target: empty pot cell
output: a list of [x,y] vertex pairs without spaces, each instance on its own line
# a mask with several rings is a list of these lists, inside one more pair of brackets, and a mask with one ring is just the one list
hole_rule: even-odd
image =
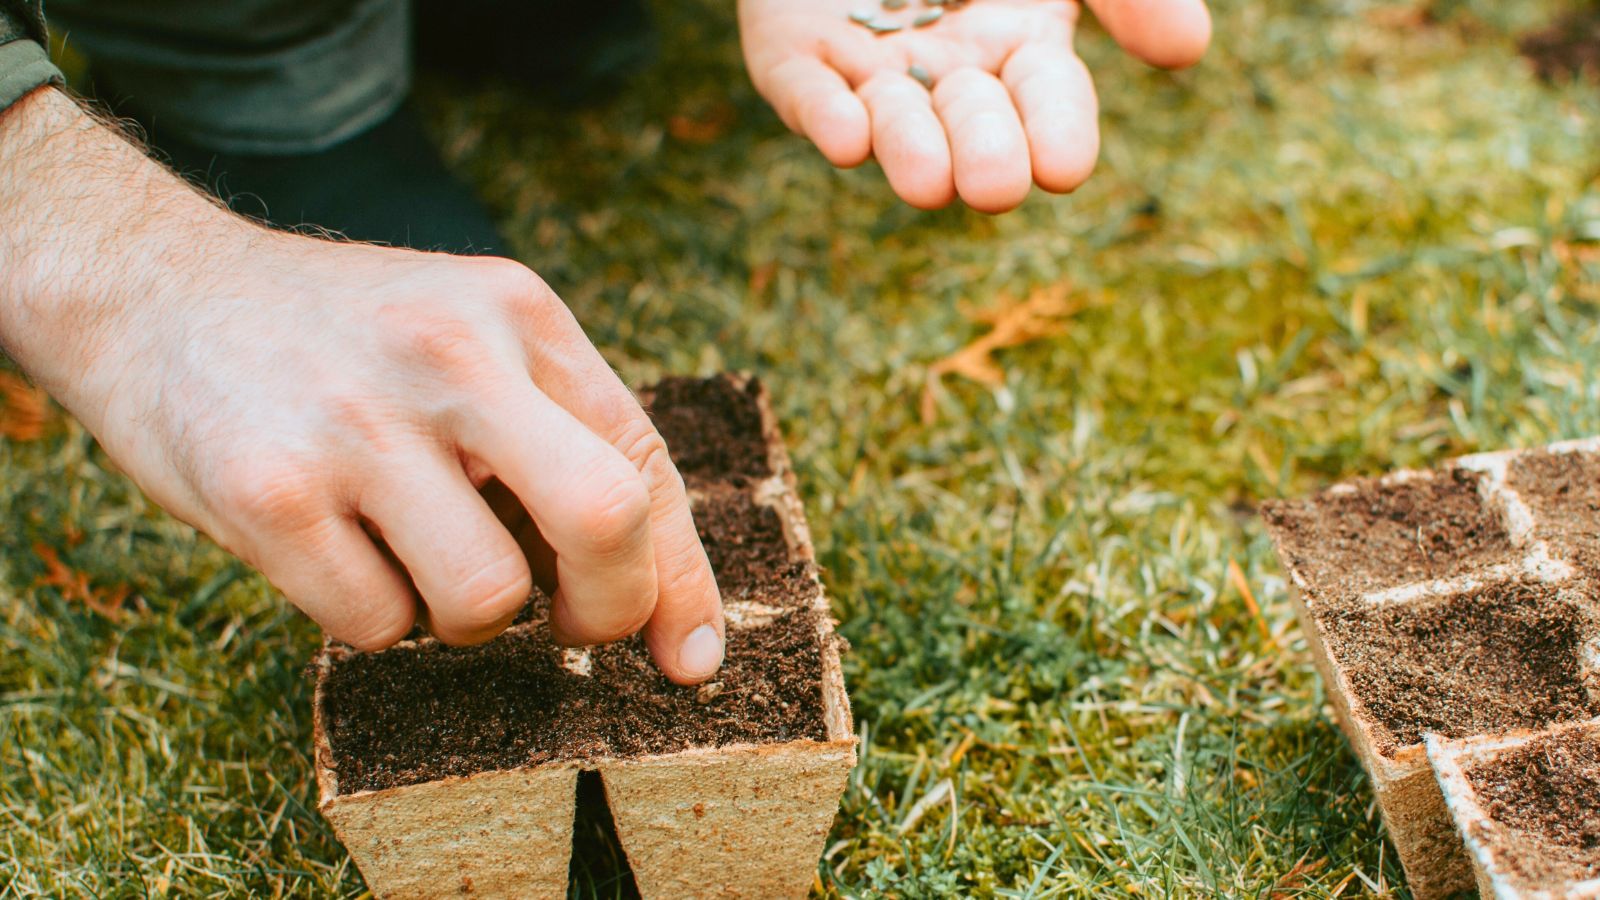
[[1331,593],[1381,590],[1415,582],[1452,577],[1513,559],[1513,549],[1501,518],[1483,503],[1479,492],[1480,474],[1458,469],[1398,481],[1358,480],[1339,486],[1305,500],[1265,503],[1262,513],[1288,565],[1316,588]]
[[591,675],[578,675],[560,666],[560,651],[541,629],[515,629],[484,645],[459,649],[431,642],[372,654],[351,654],[335,660],[323,687],[323,708],[340,794],[435,781],[442,778],[563,761],[669,753],[695,747],[826,738],[821,691],[822,670],[817,611],[800,608],[760,627],[729,632],[725,662],[714,686],[685,687],[672,684],[656,669],[640,636],[592,650]]
[[1453,737],[1545,726],[1597,715],[1600,705],[1590,694],[1582,647],[1594,634],[1591,585],[1554,585],[1532,580],[1512,580],[1488,584],[1447,596],[1403,602],[1371,603],[1353,597],[1328,603],[1315,612],[1330,653],[1344,671],[1355,700],[1371,722],[1374,749],[1386,756],[1419,743],[1426,731]]
[[812,566],[804,561],[792,559],[779,514],[773,507],[756,502],[747,491],[725,486],[710,486],[695,495],[693,513],[699,534],[724,599],[750,599],[773,605],[799,605],[811,603],[820,589],[812,574]]
[[1533,515],[1535,534],[1550,543],[1555,552],[1590,567],[1600,562],[1600,458],[1593,453],[1536,451],[1518,455],[1508,467],[1507,484],[1523,501]]
[[763,478],[773,474],[764,436],[760,402],[760,383],[753,378],[740,387],[726,377],[698,378],[669,377],[656,384],[648,399],[648,410],[656,427],[666,442],[673,461],[686,479]]
[[1600,877],[1600,764],[1600,733],[1584,727],[1541,737],[1476,763],[1466,770],[1467,778],[1482,810],[1493,824],[1481,832],[1495,858],[1496,868],[1528,889],[1550,889]]

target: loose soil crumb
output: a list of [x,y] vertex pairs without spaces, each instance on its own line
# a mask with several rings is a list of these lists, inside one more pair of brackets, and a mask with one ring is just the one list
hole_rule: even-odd
[[1527,580],[1512,580],[1441,598],[1373,606],[1350,597],[1324,606],[1317,613],[1330,653],[1346,671],[1355,698],[1379,726],[1373,735],[1377,750],[1386,756],[1419,742],[1428,730],[1452,737],[1544,726],[1600,714],[1600,704],[1590,697],[1580,665],[1580,646],[1594,630],[1594,617],[1586,603],[1594,589],[1584,583],[1585,608],[1553,585]]
[[1481,475],[1455,468],[1436,475],[1385,486],[1376,480],[1353,481],[1354,492],[1328,491],[1302,501],[1274,501],[1263,505],[1262,514],[1287,560],[1315,586],[1371,592],[1419,581],[1464,574],[1475,568],[1507,561],[1513,556],[1510,540],[1499,517],[1482,503],[1478,487]]
[[700,703],[697,688],[673,685],[655,668],[640,636],[592,650],[592,676],[578,676],[559,666],[560,651],[542,630],[518,629],[478,647],[453,648],[435,643],[343,657],[332,666],[324,684],[323,709],[341,793],[382,789],[478,772],[608,756],[630,757],[733,744],[826,739],[821,692],[821,660],[816,611],[802,607],[762,627],[729,632],[726,659],[717,679],[722,691]]
[[1554,22],[1548,28],[1524,36],[1519,42],[1519,50],[1530,62],[1539,77],[1550,82],[1569,80],[1579,76],[1595,79],[1600,78],[1600,8],[1591,3],[1583,3]]
[[1563,884],[1600,876],[1600,736],[1585,728],[1539,740],[1472,767],[1466,774],[1491,820],[1513,831],[1496,840],[1496,855],[1505,861],[1513,876],[1533,886],[1559,889]]
[[686,479],[705,478],[762,478],[772,474],[763,436],[759,403],[760,384],[753,378],[742,391],[721,375],[704,379],[676,377],[665,378],[654,387],[649,412],[658,430],[666,442],[672,459]]
[[1509,468],[1507,485],[1519,495],[1534,515],[1537,535],[1550,543],[1556,552],[1592,571],[1600,564],[1600,456],[1588,453],[1566,453],[1532,452],[1518,457]]
[[779,515],[772,507],[755,502],[748,492],[723,486],[707,486],[695,497],[693,514],[699,534],[724,599],[756,599],[772,605],[802,605],[812,600],[820,589],[812,577],[812,567],[804,562],[791,559]]

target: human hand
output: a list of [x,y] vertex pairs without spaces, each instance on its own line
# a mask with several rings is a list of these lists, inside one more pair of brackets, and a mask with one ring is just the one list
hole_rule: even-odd
[[[894,191],[913,207],[941,208],[958,196],[975,209],[996,214],[1021,204],[1034,182],[1048,192],[1071,192],[1091,174],[1098,152],[1097,101],[1089,72],[1071,47],[1080,5],[1070,0],[949,0],[937,21],[919,28],[911,23],[934,10],[923,0],[910,0],[899,10],[886,9],[876,0],[740,0],[739,13],[745,58],[754,84],[791,129],[809,138],[833,164],[850,168],[875,155]],[[1175,69],[1198,62],[1209,42],[1211,26],[1204,0],[1087,0],[1104,26],[1128,52],[1153,65]],[[901,24],[900,30],[881,34],[851,18],[853,13],[879,26]]]
[[[551,630],[565,644],[603,643],[643,629],[662,671],[680,684],[704,680],[721,663],[723,623],[718,592],[692,522],[684,486],[655,428],[552,291],[533,273],[510,260],[456,257],[334,242],[270,231],[224,212],[151,164],[61,97],[39,112],[41,148],[23,162],[6,151],[21,145],[11,113],[0,124],[0,196],[14,224],[0,229],[0,296],[0,340],[25,369],[74,413],[152,499],[250,562],[335,637],[370,650],[403,638],[422,609],[429,629],[449,644],[480,643],[502,630],[524,604],[534,578],[554,587]],[[53,232],[36,206],[51,189],[51,165],[74,158],[101,168],[92,179],[64,177]],[[102,182],[115,188],[100,208],[74,208]],[[34,165],[27,178],[7,179],[7,166]],[[478,490],[502,484],[495,510]],[[78,221],[107,231],[79,235]],[[77,236],[101,256],[77,252]]]

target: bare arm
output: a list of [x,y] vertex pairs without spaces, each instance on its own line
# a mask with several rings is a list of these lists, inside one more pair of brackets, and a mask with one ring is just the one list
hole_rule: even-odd
[[[0,117],[0,345],[92,431],[109,453],[154,500],[254,564],[332,634],[363,647],[383,647],[404,635],[421,613],[438,636],[456,644],[485,640],[509,623],[536,579],[555,588],[552,629],[570,644],[611,640],[642,628],[659,664],[677,682],[703,681],[720,664],[723,627],[718,594],[691,520],[684,488],[653,427],[553,293],[531,272],[510,260],[456,257],[334,242],[270,231],[218,208],[55,89],[40,89]],[[494,481],[520,500],[513,516],[499,518],[478,491]]]

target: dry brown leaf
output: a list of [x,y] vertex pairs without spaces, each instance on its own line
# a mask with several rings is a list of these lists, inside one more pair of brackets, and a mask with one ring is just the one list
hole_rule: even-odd
[[1600,261],[1600,244],[1589,242],[1574,242],[1558,239],[1551,242],[1551,248],[1558,261],[1564,266],[1569,267]]
[[1272,900],[1284,900],[1298,893],[1306,878],[1316,873],[1328,864],[1328,858],[1323,858],[1308,863],[1309,849],[1288,872],[1278,879],[1271,894]]
[[1088,305],[1083,301],[1070,296],[1070,289],[1064,282],[1034,289],[1020,301],[1008,294],[1001,294],[993,307],[966,311],[970,320],[991,326],[989,331],[954,353],[936,362],[929,368],[922,396],[921,413],[923,421],[930,424],[936,419],[936,392],[944,375],[958,375],[996,389],[1004,384],[1005,373],[993,356],[997,351],[1064,334],[1067,319]]
[[80,601],[92,611],[113,621],[119,621],[124,613],[123,605],[130,592],[129,586],[123,585],[104,591],[94,588],[87,574],[73,569],[61,560],[57,551],[39,541],[33,547],[35,554],[46,567],[46,573],[35,582],[36,586],[56,587],[65,601]]
[[752,270],[749,279],[748,292],[751,297],[763,297],[771,285],[778,271],[778,264],[772,261],[768,261],[757,266]]
[[0,372],[0,436],[17,442],[32,441],[40,439],[51,416],[51,409],[48,397],[45,393],[29,384],[19,376],[9,372]]
[[693,114],[681,114],[672,116],[668,121],[668,132],[674,139],[695,144],[710,144],[722,138],[736,121],[736,111],[732,104],[722,101],[714,104]]
[[1371,24],[1384,28],[1414,30],[1436,24],[1436,14],[1430,1],[1411,5],[1397,5],[1377,7],[1366,12],[1365,17]]

